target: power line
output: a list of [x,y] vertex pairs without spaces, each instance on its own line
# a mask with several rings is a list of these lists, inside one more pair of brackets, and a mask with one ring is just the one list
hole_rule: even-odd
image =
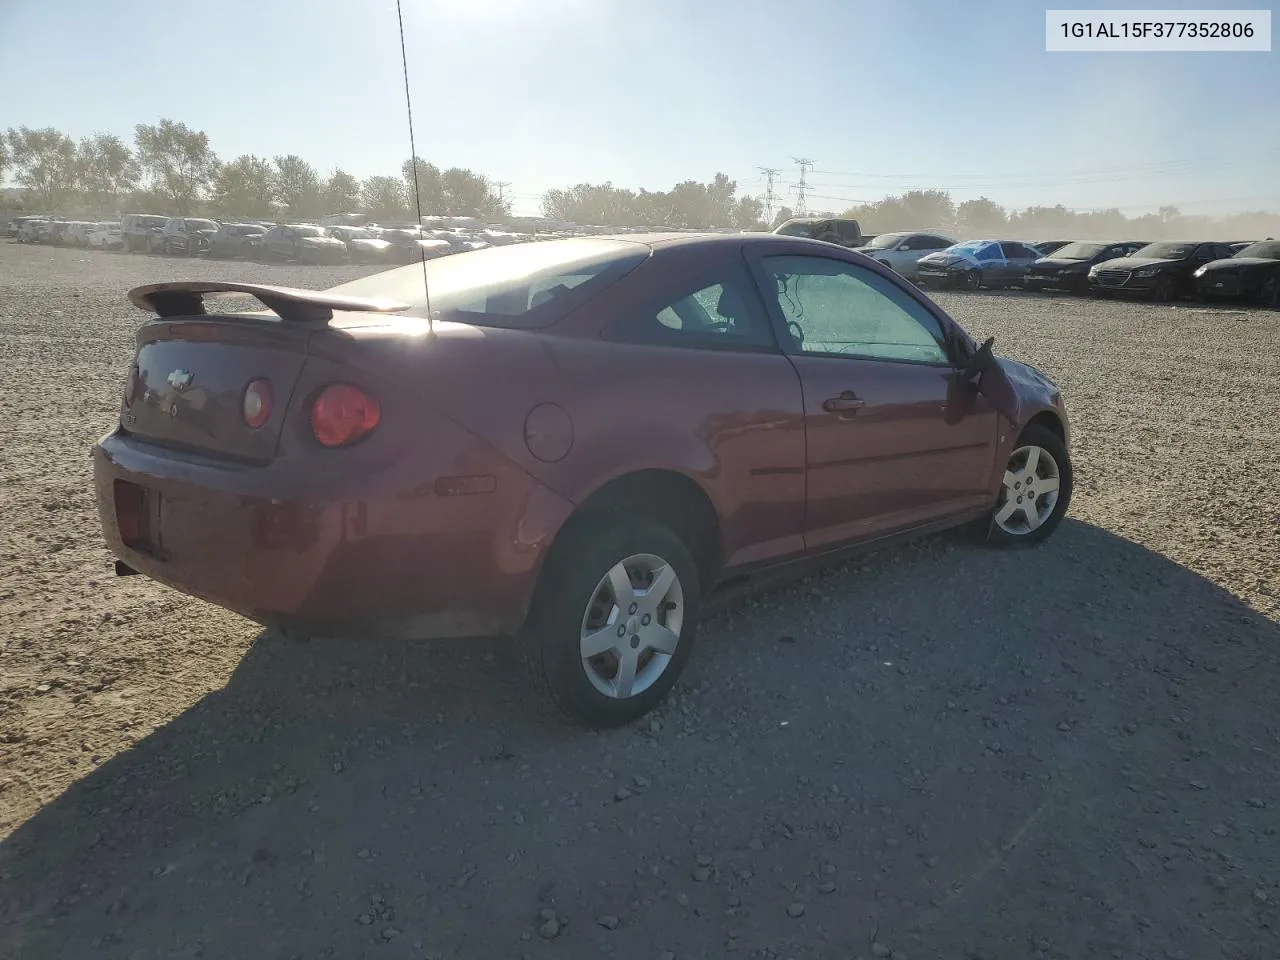
[[765,197],[765,222],[771,224],[773,220],[773,205],[775,200],[774,187],[774,179],[781,171],[775,168],[760,167],[757,169],[767,177],[767,185]]
[[800,167],[800,178],[797,188],[797,204],[796,211],[797,215],[803,215],[806,211],[807,172],[809,168],[813,165],[815,161],[811,159],[793,157],[793,161]]

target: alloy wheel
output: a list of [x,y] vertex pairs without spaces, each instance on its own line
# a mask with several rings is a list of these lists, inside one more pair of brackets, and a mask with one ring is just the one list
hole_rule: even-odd
[[685,611],[684,591],[674,567],[658,556],[651,554],[635,554],[615,564],[597,584],[581,620],[580,653],[583,668],[594,688],[606,697],[623,700],[639,695],[653,685],[666,670],[679,644]]
[[1018,447],[1011,456],[1003,478],[1001,495],[994,517],[995,524],[1003,531],[1013,536],[1022,536],[1032,533],[1050,519],[1057,505],[1060,486],[1060,469],[1056,460],[1048,450],[1036,445]]

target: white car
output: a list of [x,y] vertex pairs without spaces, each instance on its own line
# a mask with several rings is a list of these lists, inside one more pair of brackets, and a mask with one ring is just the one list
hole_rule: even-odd
[[96,225],[94,222],[80,221],[73,221],[66,227],[62,242],[67,245],[81,247],[87,247],[90,233]]
[[121,224],[117,222],[100,222],[94,224],[88,235],[88,246],[93,249],[110,250],[123,248],[123,236]]
[[854,248],[856,252],[861,253],[894,270],[905,278],[912,280],[917,279],[917,262],[922,257],[954,245],[956,241],[938,234],[914,232],[894,232],[877,235],[869,244]]

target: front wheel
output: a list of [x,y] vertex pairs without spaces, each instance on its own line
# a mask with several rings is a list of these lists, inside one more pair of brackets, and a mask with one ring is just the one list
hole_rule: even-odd
[[540,583],[523,639],[533,678],[563,712],[584,725],[599,728],[625,725],[648,713],[666,697],[690,655],[700,609],[700,585],[697,566],[687,546],[675,533],[656,523],[618,518],[584,518],[557,543]]
[[1166,303],[1172,301],[1175,293],[1173,280],[1168,277],[1159,277],[1157,280],[1153,289],[1152,300],[1158,303]]
[[1069,506],[1073,485],[1073,468],[1065,444],[1055,433],[1044,427],[1033,425],[1025,429],[1015,445],[1004,472],[998,502],[989,519],[986,538],[989,543],[1003,547],[1024,547],[1040,543],[1049,537],[1061,522]]
[[977,291],[981,285],[982,281],[981,271],[975,269],[966,271],[961,277],[959,285],[962,289],[970,291]]

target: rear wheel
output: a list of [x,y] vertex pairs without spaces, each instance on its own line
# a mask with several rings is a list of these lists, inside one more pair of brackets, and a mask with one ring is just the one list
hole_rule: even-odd
[[700,606],[700,582],[696,563],[687,546],[671,530],[655,523],[618,518],[584,519],[557,544],[541,580],[523,640],[534,680],[568,716],[590,727],[612,727],[632,722],[652,710],[667,695],[685,665],[692,648]]
[[1016,443],[1005,469],[998,501],[987,522],[986,540],[994,545],[1004,547],[1021,547],[1034,545],[1047,539],[1061,522],[1069,506],[1073,484],[1073,469],[1065,444],[1053,431],[1041,426],[1033,425],[1026,428]]

